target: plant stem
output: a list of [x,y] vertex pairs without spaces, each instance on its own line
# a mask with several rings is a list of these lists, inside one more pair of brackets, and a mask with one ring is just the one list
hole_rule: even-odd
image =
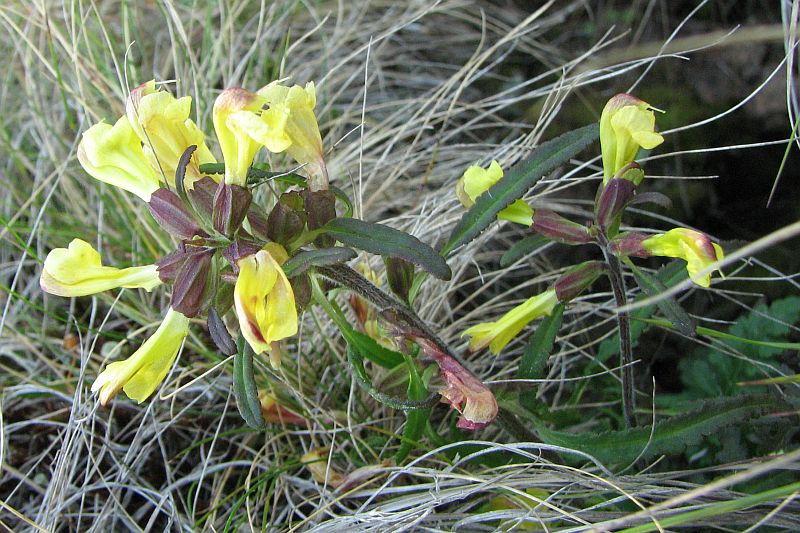
[[608,238],[602,233],[598,236],[609,270],[608,274],[617,308],[617,320],[620,345],[620,356],[622,391],[623,417],[627,427],[636,427],[635,410],[635,398],[632,345],[630,329],[630,318],[628,313],[618,310],[627,304],[626,289],[620,262],[608,249]]

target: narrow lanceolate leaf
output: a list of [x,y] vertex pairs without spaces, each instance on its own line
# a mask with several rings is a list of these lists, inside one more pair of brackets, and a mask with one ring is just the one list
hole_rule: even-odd
[[326,232],[345,244],[374,254],[404,259],[442,280],[449,280],[453,274],[443,257],[430,247],[411,235],[382,224],[370,223],[350,218],[337,218],[327,223],[324,228]]
[[788,405],[768,395],[758,396],[738,396],[704,401],[694,410],[660,421],[656,421],[655,428],[646,426],[623,430],[598,433],[570,433],[549,429],[536,422],[536,432],[543,442],[586,452],[605,464],[625,464],[633,462],[639,457],[644,458],[665,454],[674,454],[681,453],[689,446],[699,443],[703,438],[716,432],[725,427],[745,422],[772,412],[781,412],[788,409]]
[[552,352],[556,336],[561,326],[564,309],[564,303],[556,305],[551,314],[542,320],[528,344],[520,361],[517,378],[522,379],[540,379],[544,377],[544,370],[549,356]]
[[265,425],[253,372],[253,351],[246,342],[240,342],[239,351],[234,357],[234,366],[233,379],[234,393],[239,411],[242,417],[249,426],[255,428],[261,428]]
[[283,264],[283,269],[288,278],[299,275],[316,266],[325,266],[345,262],[354,258],[357,256],[356,252],[350,248],[346,247],[332,247],[312,250],[302,251],[296,254]]
[[657,278],[644,271],[637,268],[631,264],[630,266],[634,274],[636,280],[641,289],[650,297],[658,297],[660,298],[656,303],[659,309],[670,321],[680,333],[693,338],[696,334],[697,323],[691,317],[680,305],[673,297],[664,298],[659,296],[668,290],[668,287]]
[[539,145],[530,157],[511,168],[503,178],[478,198],[474,206],[466,213],[453,231],[447,244],[442,248],[441,253],[445,257],[458,247],[471,241],[495,221],[498,213],[513,202],[518,199],[542,177],[573,157],[599,137],[599,124],[592,124],[566,133],[556,138]]

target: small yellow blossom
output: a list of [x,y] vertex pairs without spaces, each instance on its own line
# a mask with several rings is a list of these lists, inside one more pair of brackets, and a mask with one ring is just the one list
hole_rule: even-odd
[[158,175],[148,162],[143,151],[141,143],[126,116],[122,116],[113,126],[102,122],[90,127],[83,135],[77,151],[79,161],[88,174],[98,180],[134,193],[146,202],[150,200],[150,195],[160,187]]
[[45,259],[40,281],[41,289],[51,294],[67,297],[85,296],[116,288],[143,288],[149,291],[161,284],[156,265],[150,265],[120,269],[102,265],[100,254],[87,242],[76,238],[71,241],[67,248],[58,248],[51,251]]
[[256,154],[262,145],[272,152],[282,152],[292,144],[286,132],[286,126],[288,118],[288,109],[278,106],[271,106],[265,109],[267,102],[264,97],[241,88],[235,87],[224,90],[215,101],[213,112],[213,123],[219,141],[225,164],[225,183],[242,186],[246,184],[247,174]]
[[143,145],[144,154],[157,173],[163,174],[170,185],[174,186],[175,173],[180,157],[191,144],[197,146],[186,169],[186,177],[189,185],[202,177],[198,165],[216,162],[205,142],[205,135],[189,117],[191,106],[191,97],[185,96],[177,99],[169,92],[156,89],[155,82],[151,80],[132,90],[126,104],[127,118]]
[[177,311],[170,309],[156,332],[133,354],[125,360],[109,364],[97,378],[91,388],[93,393],[99,393],[100,403],[105,406],[121,388],[128,397],[141,403],[148,398],[165,377],[176,357],[184,338],[188,335],[189,319]]
[[[456,185],[456,194],[459,200],[465,208],[471,208],[479,196],[487,191],[503,177],[504,173],[498,162],[493,160],[487,170],[477,165],[470,166],[465,172]],[[533,209],[524,201],[520,198],[498,213],[498,219],[512,221],[529,227],[533,223]]]
[[255,254],[239,259],[239,272],[234,291],[234,304],[242,333],[255,353],[269,352],[272,348],[272,343],[296,334],[298,329],[298,320],[293,290],[281,266],[288,256],[283,248],[276,243],[269,243],[266,247]]
[[687,271],[693,282],[703,287],[710,287],[711,272],[701,275],[697,275],[702,271],[707,270],[710,265],[725,258],[723,250],[718,244],[714,243],[703,233],[686,228],[675,228],[664,234],[655,235],[642,241],[640,245],[652,255],[679,258],[684,259],[687,263]]
[[288,120],[285,125],[287,134],[291,141],[291,145],[287,149],[288,154],[300,164],[318,164],[324,166],[323,160],[324,154],[320,131],[314,109],[316,105],[316,95],[314,83],[309,81],[304,88],[297,85],[290,87],[276,83],[272,83],[259,90],[258,94],[264,97],[271,108],[285,109],[288,113]]
[[462,335],[470,336],[469,349],[475,351],[482,349],[488,345],[493,354],[497,354],[530,322],[538,317],[550,314],[558,301],[555,289],[550,289],[540,294],[530,298],[508,312],[496,321],[478,324],[467,329]]
[[626,94],[618,94],[609,100],[602,112],[600,122],[600,136],[604,177],[604,184],[627,165],[633,161],[640,147],[650,150],[662,143],[664,139],[661,135],[655,132],[655,118],[653,108],[647,103],[633,96]]

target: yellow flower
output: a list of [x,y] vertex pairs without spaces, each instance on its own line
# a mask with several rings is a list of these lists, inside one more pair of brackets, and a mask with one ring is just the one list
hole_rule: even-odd
[[275,107],[287,110],[289,119],[286,123],[286,132],[291,140],[291,144],[288,148],[289,155],[301,164],[320,163],[324,155],[320,131],[314,109],[316,105],[316,96],[314,82],[308,82],[304,89],[298,85],[290,87],[276,83],[272,83],[259,90],[258,94],[264,97],[271,108]]
[[655,235],[642,241],[640,245],[652,255],[679,258],[687,260],[687,271],[693,282],[703,287],[710,287],[711,272],[701,275],[697,275],[702,271],[706,270],[712,264],[723,259],[724,255],[723,249],[718,244],[714,243],[703,233],[685,228],[676,228],[664,234]]
[[550,314],[558,301],[555,289],[550,289],[540,294],[530,298],[508,312],[497,321],[478,324],[467,329],[462,335],[470,336],[469,349],[475,351],[482,349],[488,345],[493,354],[497,354],[531,321],[538,317]]
[[191,97],[187,96],[177,99],[169,92],[156,89],[154,80],[152,80],[139,86],[132,91],[126,103],[126,113],[131,126],[144,146],[144,154],[157,173],[165,175],[168,183],[173,186],[179,159],[187,148],[192,145],[198,146],[185,170],[189,185],[202,177],[199,168],[200,164],[217,162],[204,142],[205,135],[189,117],[191,106]]
[[610,99],[602,111],[600,122],[600,136],[604,177],[604,184],[625,166],[633,161],[640,147],[650,150],[662,143],[664,139],[661,135],[655,132],[655,118],[652,107],[647,103],[631,95],[622,93],[615,96]]
[[79,161],[88,174],[98,180],[118,187],[135,194],[147,202],[153,192],[159,188],[159,177],[146,159],[140,142],[127,118],[123,115],[113,126],[102,122],[91,127],[83,135],[77,151]]
[[266,247],[255,254],[238,260],[239,272],[234,291],[234,304],[242,333],[256,354],[271,350],[271,343],[291,336],[297,333],[298,321],[293,290],[281,266],[288,256],[283,248],[276,243],[269,243]]
[[[475,165],[469,167],[465,172],[456,185],[456,194],[459,200],[465,208],[471,208],[479,196],[483,194],[503,177],[503,170],[497,161],[493,160],[488,169]],[[528,226],[532,225],[533,209],[524,201],[519,199],[498,213],[498,219],[511,221]]]
[[288,118],[288,109],[277,106],[264,109],[267,99],[257,94],[237,87],[224,90],[216,100],[213,109],[213,123],[219,141],[225,164],[225,183],[244,186],[246,182],[248,169],[252,165],[255,155],[262,145],[272,152],[282,152],[291,145],[291,141],[285,130]]
[[129,398],[141,403],[146,400],[163,380],[173,363],[183,340],[188,335],[189,319],[180,313],[170,308],[158,329],[135,353],[125,360],[109,364],[97,378],[91,388],[93,393],[99,393],[100,403],[105,406],[121,388]]
[[143,288],[149,291],[161,284],[157,270],[157,265],[150,265],[120,269],[102,265],[100,254],[88,243],[79,239],[74,239],[67,248],[58,248],[51,251],[45,259],[40,281],[41,289],[51,294],[68,297],[85,296],[116,288]]

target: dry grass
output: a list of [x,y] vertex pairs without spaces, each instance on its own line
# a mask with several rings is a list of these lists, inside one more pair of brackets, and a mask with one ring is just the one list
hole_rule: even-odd
[[[717,484],[697,484],[694,471],[612,472],[591,458],[543,444],[516,442],[495,425],[475,434],[475,446],[450,453],[427,440],[408,465],[377,467],[374,480],[345,492],[316,483],[299,459],[309,449],[331,447],[331,467],[341,472],[379,463],[398,447],[404,414],[381,406],[353,385],[336,331],[319,312],[307,312],[296,350],[278,374],[261,365],[258,378],[278,385],[313,421],[308,429],[274,426],[259,432],[244,427],[231,394],[230,363],[214,353],[201,327],[195,327],[175,368],[152,400],[139,406],[122,398],[101,409],[87,389],[106,361],[126,356],[158,324],[167,296],[136,291],[67,301],[40,293],[37,270],[47,251],[78,235],[95,244],[110,264],[148,263],[170,248],[170,242],[132,196],[86,180],[74,155],[80,133],[99,119],[111,121],[122,112],[127,89],[149,79],[174,80],[174,93],[192,95],[198,124],[209,130],[211,102],[223,86],[238,85],[254,88],[280,76],[318,82],[320,117],[331,152],[329,167],[337,185],[351,193],[364,219],[385,221],[435,245],[445,239],[462,212],[451,189],[467,165],[493,158],[508,166],[558,130],[565,107],[598,90],[590,107],[622,88],[617,76],[644,74],[654,57],[627,52],[619,63],[613,54],[627,38],[617,29],[578,53],[563,46],[563,36],[591,15],[581,1],[552,2],[535,12],[468,1],[351,2],[61,2],[41,0],[0,5],[0,53],[7,58],[0,85],[0,136],[3,196],[0,256],[4,294],[0,341],[0,461],[0,526],[15,531],[431,530],[492,531],[501,520],[509,530],[540,522],[543,530],[578,531],[620,529],[638,524],[663,530],[659,523],[698,509],[709,514],[687,517],[688,523],[739,530],[765,523],[781,531],[800,529],[795,492],[767,495],[742,508],[722,505],[745,500],[737,486],[747,478],[799,468],[798,453],[721,466],[703,472]],[[505,270],[497,266],[498,257],[519,232],[502,224],[486,232],[452,259],[453,282],[426,282],[419,297],[419,313],[454,347],[463,348],[460,332],[468,325],[507,309],[554,278],[566,264],[551,254],[527,255]],[[539,384],[538,394],[556,409],[567,404],[565,387],[573,380],[594,380],[616,369],[600,366],[595,377],[578,377],[570,369],[591,358],[613,320],[611,294],[597,292],[570,306],[547,378]],[[590,213],[591,205],[574,201],[576,191],[600,175],[596,159],[574,162],[536,187],[528,197],[536,206],[556,203],[577,213]],[[496,359],[479,352],[466,360],[479,376],[497,384],[513,379],[523,345],[517,342]],[[744,307],[752,305],[759,295],[714,289],[714,294]],[[521,503],[512,509],[490,511],[481,506],[501,492]],[[521,57],[535,65],[536,77],[522,78],[507,64]],[[502,467],[486,466],[478,457],[504,452],[516,459]],[[434,415],[434,428],[447,434],[451,418],[441,406]],[[730,279],[756,249],[731,260]],[[796,26],[785,24],[787,48],[797,42]],[[397,375],[376,375],[389,388]],[[788,274],[773,271],[764,275],[784,280]],[[786,12],[787,21],[797,21],[797,10]],[[795,99],[792,77],[787,92]]]

